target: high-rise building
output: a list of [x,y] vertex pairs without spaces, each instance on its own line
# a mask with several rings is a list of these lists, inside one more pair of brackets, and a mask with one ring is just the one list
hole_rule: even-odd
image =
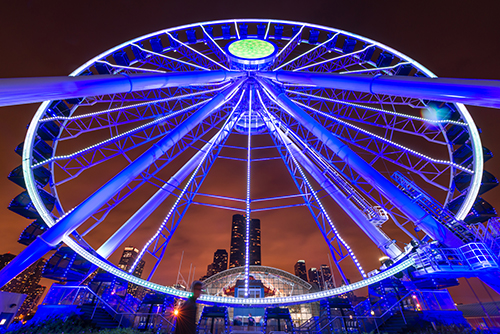
[[[44,286],[39,285],[43,268],[45,265],[46,259],[40,259],[29,267],[0,289],[2,291],[26,294],[27,296],[15,317],[19,319],[31,313],[36,306],[41,296],[45,290]],[[11,260],[15,258],[15,255],[8,253],[0,255],[0,269],[7,265]]]
[[314,284],[318,287],[320,287],[320,282],[318,272],[319,271],[315,268],[310,268],[308,271],[308,273],[309,283]]
[[319,272],[320,278],[321,288],[324,289],[329,289],[334,288],[334,285],[332,279],[332,274],[331,270],[329,266],[323,264],[320,268],[320,274]]
[[207,274],[200,279],[204,280],[213,275],[223,271],[227,269],[228,265],[228,254],[226,250],[224,249],[219,249],[215,252],[214,253],[213,262],[207,266]]
[[214,253],[213,264],[213,274],[215,274],[223,271],[228,269],[228,254],[226,250],[224,249],[219,249]]
[[[246,227],[246,217],[242,215],[238,214],[233,215],[231,235],[230,255],[229,268],[237,267],[245,265],[245,256],[246,248],[245,250]],[[250,219],[249,261],[250,265],[261,265],[261,240],[260,219]]]
[[[124,250],[119,262],[118,267],[127,272],[130,270],[137,259],[140,251],[136,248],[131,246],[126,246]],[[143,296],[145,289],[142,287],[132,283],[128,283],[127,293],[137,298],[142,299],[141,296]],[[132,274],[133,275],[139,278],[141,278],[145,265],[145,261],[141,259],[135,268]]]
[[[131,246],[125,247],[121,258],[120,259],[118,266],[121,269],[128,272],[135,262],[138,257],[139,253],[139,249]],[[140,278],[142,274],[143,268],[144,270],[145,261],[141,259],[131,275],[133,275]]]
[[298,260],[294,267],[295,271],[295,276],[296,276],[307,282],[308,281],[307,277],[307,273],[305,261],[303,260]]

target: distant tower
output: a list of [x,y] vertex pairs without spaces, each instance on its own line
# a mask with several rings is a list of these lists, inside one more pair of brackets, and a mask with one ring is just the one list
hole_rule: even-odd
[[320,268],[320,273],[317,273],[320,275],[321,289],[329,289],[334,288],[332,280],[332,275],[331,270],[329,266],[323,264]]
[[228,254],[226,250],[224,249],[219,249],[215,252],[214,253],[213,262],[208,265],[207,268],[207,274],[201,278],[199,279],[203,281],[208,278],[227,269],[228,267]]
[[308,281],[307,277],[307,273],[305,261],[303,260],[298,260],[294,267],[295,271],[295,276],[296,276],[307,282]]
[[318,272],[316,268],[310,268],[308,272],[309,282],[309,283],[313,283],[317,285],[316,286],[320,287],[320,284]]
[[[139,254],[139,249],[131,246],[126,246],[124,250],[119,262],[118,267],[123,270],[128,272],[135,262]],[[137,285],[132,283],[128,283],[127,293],[141,300],[146,291],[143,287]],[[135,268],[132,274],[134,276],[141,278],[145,265],[145,261],[141,259]]]
[[213,264],[213,274],[215,274],[223,271],[228,269],[228,254],[226,250],[224,249],[219,249],[214,253]]
[[[229,268],[244,266],[245,264],[245,244],[246,222],[245,216],[238,214],[233,216],[231,235],[230,255]],[[250,224],[250,247],[249,251],[250,255],[249,261],[251,265],[261,265],[261,240],[260,219],[251,219]]]
[[[139,254],[139,249],[131,246],[127,246],[129,247],[125,247],[121,258],[120,259],[118,266],[121,269],[128,272],[133,265],[137,258]],[[140,260],[140,261],[134,270],[133,275],[140,278],[142,274],[144,268],[145,262],[144,260]]]

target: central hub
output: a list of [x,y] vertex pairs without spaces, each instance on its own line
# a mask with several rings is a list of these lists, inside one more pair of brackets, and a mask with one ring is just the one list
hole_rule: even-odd
[[274,60],[277,52],[277,47],[272,43],[268,41],[259,39],[242,39],[229,43],[226,47],[227,52],[232,63],[235,67],[247,69],[260,69],[268,65]]

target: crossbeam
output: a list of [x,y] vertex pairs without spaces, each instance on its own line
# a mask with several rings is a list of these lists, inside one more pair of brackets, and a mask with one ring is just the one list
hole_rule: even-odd
[[195,71],[179,73],[171,73],[159,74],[155,73],[141,74],[128,74],[122,73],[115,75],[94,75],[71,77],[51,77],[17,78],[0,79],[0,106],[16,105],[46,101],[108,94],[125,93],[136,91],[202,84],[222,82],[244,76],[244,72],[218,71]]
[[434,100],[496,108],[500,108],[500,80],[492,80],[461,79],[453,78],[435,78],[400,76],[349,74],[277,71],[276,71],[274,72],[257,72],[255,75],[282,83],[288,83],[354,91],[377,94],[401,96],[429,100]]

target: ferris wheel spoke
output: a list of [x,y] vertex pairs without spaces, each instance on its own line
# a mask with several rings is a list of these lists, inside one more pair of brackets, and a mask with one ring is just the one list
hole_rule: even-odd
[[270,68],[271,70],[275,71],[278,66],[287,58],[300,43],[301,41],[301,36],[302,32],[306,25],[302,25],[298,31],[293,33],[293,34],[289,41],[278,53],[275,60]]
[[211,50],[218,58],[222,65],[223,65],[229,68],[230,64],[229,58],[227,54],[214,39],[213,36],[213,28],[209,26],[205,27],[204,25],[200,25],[204,33],[206,43]]
[[[180,110],[184,110],[188,111],[190,107],[200,103],[206,102],[218,92],[229,86],[229,84],[215,89],[179,95],[169,98],[158,99],[155,101],[150,101],[126,105],[95,112],[66,117],[45,118],[43,121],[50,121],[57,120],[60,125],[64,125],[63,131],[59,134],[58,141],[59,142],[75,138],[86,132],[96,132],[100,130],[117,128],[124,125],[152,120],[161,124],[171,117],[169,115],[177,116],[176,112]],[[182,93],[182,89],[177,91]],[[139,127],[144,126],[142,123]]]
[[119,65],[113,64],[107,61],[101,60],[96,61],[96,63],[104,64],[111,68],[117,70],[113,72],[116,73],[114,74],[124,72],[128,74],[131,73],[151,72],[152,73],[168,73],[166,72],[167,71],[150,69],[142,67],[136,67]]
[[[154,99],[148,101],[103,109],[103,110],[68,116],[58,116],[44,117],[38,123],[42,123],[54,121],[65,121],[66,126],[77,120],[85,119],[87,123],[92,123],[95,118],[104,115],[112,115],[116,113],[111,119],[119,119],[122,115],[134,119],[143,119],[147,111],[154,105],[161,103],[185,99],[200,95],[219,91],[230,84],[226,84],[225,86],[205,91],[190,92],[184,87],[177,87],[174,91],[169,93],[170,97],[164,98],[160,98],[154,95]],[[144,106],[144,110],[139,109]],[[79,125],[81,128],[83,125]]]
[[350,53],[341,54],[332,58],[325,59],[315,63],[305,65],[291,70],[294,71],[301,71],[309,69],[309,70],[322,72],[325,71],[330,72],[334,72],[341,68],[345,68],[348,66],[359,63],[359,58],[354,56],[361,54],[374,45],[372,44],[366,46],[362,49],[358,51],[354,51]]
[[412,136],[420,137],[428,142],[444,146],[448,143],[441,138],[441,132],[439,127],[430,127],[425,123],[417,121],[410,117],[400,117],[395,113],[386,115],[384,112],[372,112],[371,108],[364,108],[354,107],[349,104],[345,104],[339,103],[332,106],[321,102],[304,99],[291,98],[295,103],[306,105],[313,109],[319,110],[326,109],[325,114],[350,122],[354,122],[363,126],[368,126],[381,129],[385,132],[400,133]]
[[[163,68],[170,71],[195,70],[193,69],[209,71],[212,70],[208,67],[175,58],[159,53],[146,49],[137,44],[131,44],[136,47],[140,50],[147,53],[152,55],[152,58],[147,58],[142,62],[148,62],[160,68]],[[181,65],[185,65],[189,66],[188,68],[178,67]],[[156,61],[156,63],[153,62]]]
[[[330,102],[336,105],[340,105],[351,108],[357,112],[357,116],[361,119],[368,118],[374,118],[378,121],[384,121],[387,115],[393,116],[395,117],[394,121],[388,122],[386,120],[386,124],[391,124],[389,123],[398,124],[403,123],[404,125],[409,124],[399,119],[407,119],[413,121],[420,121],[421,123],[436,124],[436,125],[441,124],[445,125],[448,124],[453,124],[462,126],[466,126],[466,123],[459,121],[448,119],[427,118],[408,114],[406,113],[388,110],[360,104],[327,97],[288,89],[286,92],[301,97],[301,102],[302,100],[305,104],[311,100],[318,101]],[[413,130],[414,130],[420,127],[412,123],[410,123]],[[321,104],[328,107],[327,103]],[[357,111],[362,110],[363,114]],[[389,106],[394,108],[393,104]],[[376,114],[376,117],[372,116]]]
[[295,71],[297,67],[300,69],[309,63],[314,61],[330,51],[332,46],[331,45],[336,39],[340,33],[331,34],[326,41],[316,46],[311,49],[306,51],[292,59],[274,69],[273,71],[282,70],[291,70]]
[[200,64],[204,67],[210,70],[214,70],[223,69],[229,71],[227,67],[202,53],[177,39],[172,33],[166,32],[170,39],[174,41],[179,45],[176,47],[176,51],[183,55],[188,59],[196,63]]
[[364,69],[354,70],[351,71],[347,70],[338,72],[341,74],[368,74],[372,75],[381,74],[380,72],[384,72],[384,74],[386,74],[392,70],[393,70],[401,66],[408,65],[411,63],[407,62],[401,62],[394,65],[390,66]]

